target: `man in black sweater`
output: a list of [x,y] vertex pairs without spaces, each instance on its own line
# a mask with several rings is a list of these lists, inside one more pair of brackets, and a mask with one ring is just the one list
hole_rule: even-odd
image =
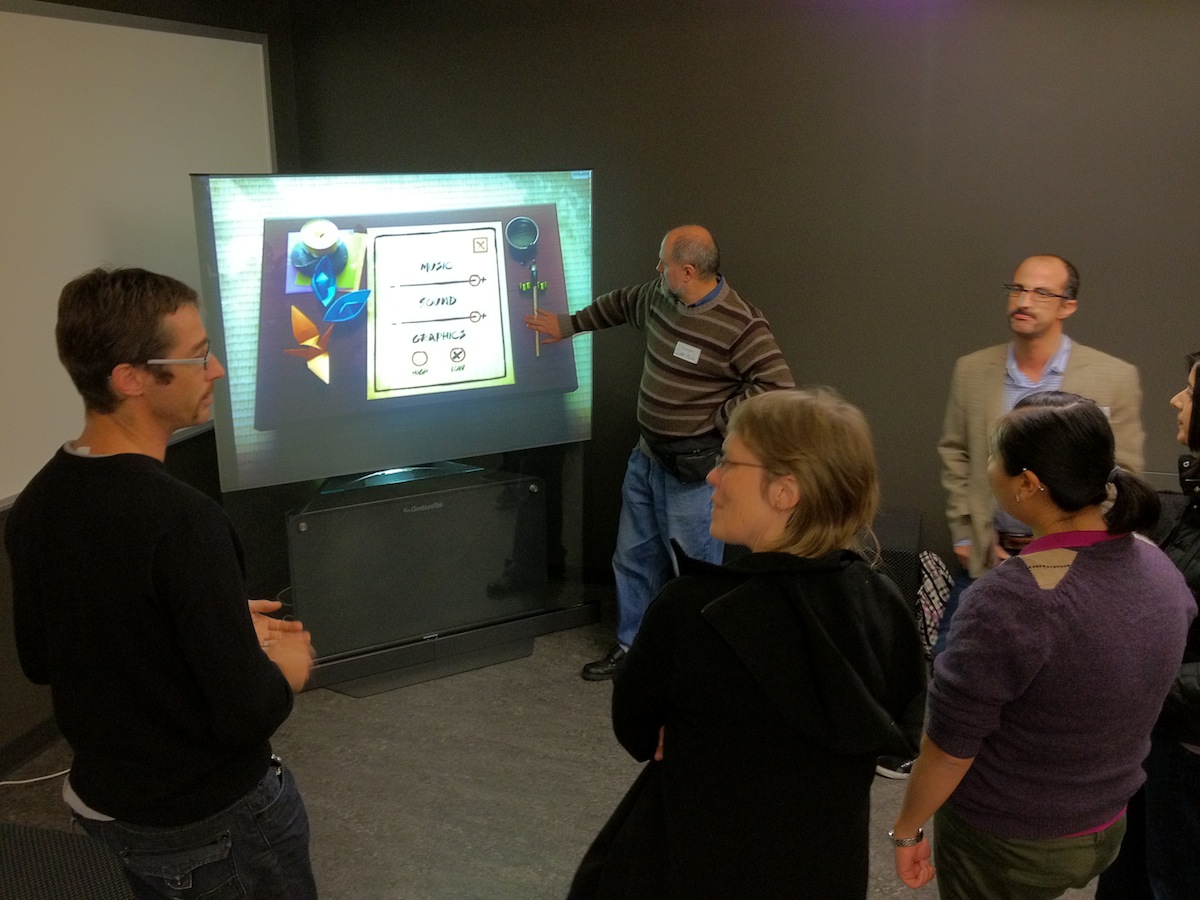
[[312,650],[302,625],[265,616],[279,604],[245,597],[242,546],[219,505],[169,474],[162,463],[173,431],[208,420],[214,383],[225,371],[210,349],[193,290],[174,279],[139,269],[95,270],[69,283],[60,295],[56,333],[60,358],[85,402],[85,424],[80,437],[64,445],[21,493],[12,509],[4,536],[13,572],[15,634],[22,669],[33,682],[51,685],[58,727],[74,751],[74,762],[62,793],[81,827],[117,853],[138,898],[224,895],[223,890],[253,898],[315,898],[306,810],[291,774],[272,753],[268,739],[286,718],[312,667]]

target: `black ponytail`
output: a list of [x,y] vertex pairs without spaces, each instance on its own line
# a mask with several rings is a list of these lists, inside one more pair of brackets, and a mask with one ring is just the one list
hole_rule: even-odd
[[1109,533],[1114,534],[1133,532],[1146,532],[1155,526],[1161,513],[1161,501],[1157,492],[1144,478],[1118,467],[1113,471],[1111,482],[1116,490],[1112,506],[1104,513]]
[[1107,416],[1094,402],[1076,394],[1052,391],[1035,393],[1024,398],[998,424],[994,440],[1007,474],[1014,476],[1027,469],[1035,473],[1048,492],[1051,501],[1065,512],[1076,512],[1087,507],[1099,505],[1110,499],[1108,485],[1113,483],[1115,491],[1112,506],[1104,516],[1110,534],[1149,530],[1156,524],[1161,510],[1160,498],[1151,485],[1139,476],[1115,466],[1115,440]]

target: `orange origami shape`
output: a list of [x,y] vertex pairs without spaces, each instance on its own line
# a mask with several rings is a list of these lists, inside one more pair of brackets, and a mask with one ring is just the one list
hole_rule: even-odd
[[322,335],[314,323],[294,305],[291,308],[292,330],[299,347],[286,349],[285,353],[305,359],[309,370],[326,384],[330,384],[330,359],[327,350],[328,341],[334,326],[331,324]]

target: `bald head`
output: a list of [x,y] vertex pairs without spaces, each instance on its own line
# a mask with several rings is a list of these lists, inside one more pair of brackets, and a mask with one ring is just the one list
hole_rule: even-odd
[[1080,281],[1078,270],[1070,261],[1061,256],[1054,254],[1039,254],[1023,260],[1022,267],[1029,265],[1040,265],[1049,267],[1062,272],[1062,285],[1059,291],[1072,300],[1077,298]]
[[665,235],[660,246],[658,270],[662,289],[665,294],[686,305],[694,305],[710,293],[718,284],[719,252],[710,233],[701,226],[689,225],[673,229]]
[[664,249],[670,261],[694,267],[696,278],[705,281],[715,281],[719,271],[720,261],[719,250],[710,232],[704,227],[697,225],[685,225],[672,230],[664,237]]

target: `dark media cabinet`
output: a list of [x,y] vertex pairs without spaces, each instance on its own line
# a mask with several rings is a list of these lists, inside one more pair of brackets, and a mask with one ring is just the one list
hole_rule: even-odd
[[286,519],[292,588],[289,609],[311,632],[317,657],[310,685],[361,696],[531,654],[535,635],[596,621],[595,604],[557,605],[547,580],[545,491],[541,479],[494,470],[474,470],[320,494]]

